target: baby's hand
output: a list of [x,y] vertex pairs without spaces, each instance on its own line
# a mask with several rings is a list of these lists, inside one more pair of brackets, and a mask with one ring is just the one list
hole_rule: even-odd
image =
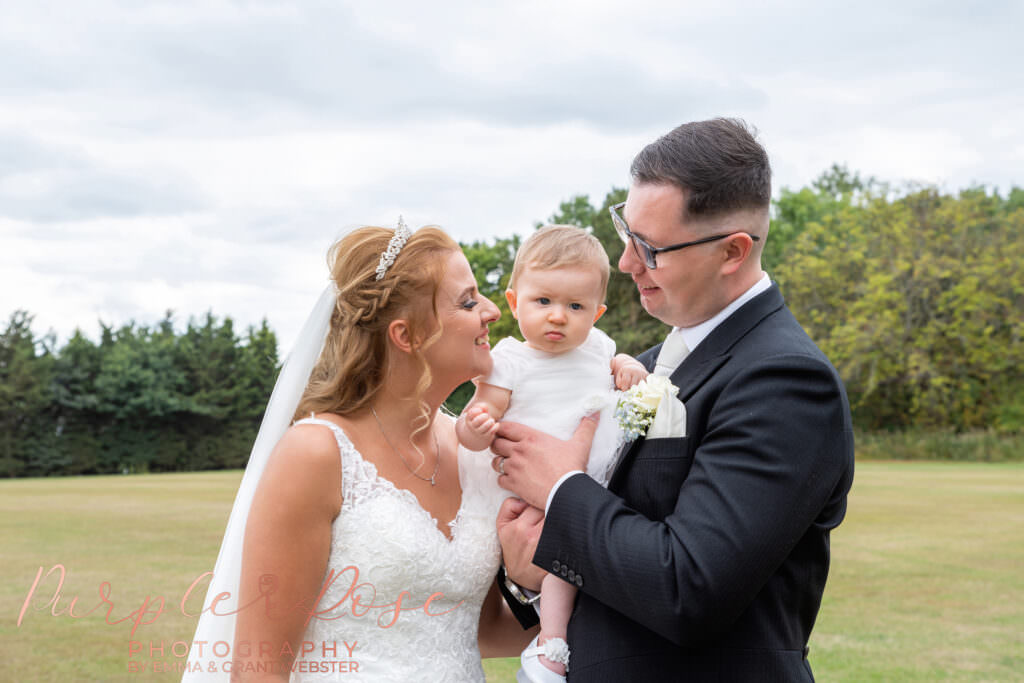
[[499,423],[490,416],[485,406],[478,405],[474,405],[467,410],[464,416],[464,424],[468,429],[482,440],[486,439],[488,442],[492,440],[498,429]]
[[618,363],[618,367],[615,373],[615,385],[617,389],[624,391],[634,386],[650,374],[641,363],[631,358],[624,358]]

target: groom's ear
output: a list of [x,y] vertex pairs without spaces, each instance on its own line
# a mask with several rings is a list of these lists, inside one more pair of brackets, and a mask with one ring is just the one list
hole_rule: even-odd
[[505,295],[506,299],[509,305],[510,311],[515,319],[517,319],[517,297],[516,292],[512,289],[505,289]]
[[396,319],[389,324],[387,330],[389,340],[393,344],[401,351],[410,354],[414,346],[411,332],[407,321],[400,319]]

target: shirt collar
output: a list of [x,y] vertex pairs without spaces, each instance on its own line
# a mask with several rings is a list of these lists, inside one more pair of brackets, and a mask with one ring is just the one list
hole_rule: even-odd
[[771,280],[767,273],[763,273],[762,278],[717,314],[706,321],[695,326],[686,328],[677,327],[687,346],[691,353],[714,329],[743,305],[759,294],[770,288]]

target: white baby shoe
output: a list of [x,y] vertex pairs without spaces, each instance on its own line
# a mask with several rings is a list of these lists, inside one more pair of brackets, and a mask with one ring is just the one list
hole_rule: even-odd
[[545,667],[539,660],[539,656],[543,655],[551,661],[563,664],[568,671],[569,649],[565,640],[561,638],[548,638],[542,646],[537,644],[538,635],[521,653],[521,668],[517,671],[516,678],[517,683],[565,683],[566,678]]

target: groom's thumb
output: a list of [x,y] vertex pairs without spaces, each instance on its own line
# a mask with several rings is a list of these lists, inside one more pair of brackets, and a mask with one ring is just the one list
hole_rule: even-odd
[[575,431],[571,440],[583,447],[584,453],[589,453],[592,442],[597,429],[600,418],[600,412],[595,412],[583,418]]
[[592,439],[596,431],[601,415],[600,410],[588,415],[583,418],[574,433],[574,438],[583,438]]
[[497,518],[498,524],[507,523],[512,521],[519,517],[530,505],[517,497],[511,496],[504,501],[501,506]]

